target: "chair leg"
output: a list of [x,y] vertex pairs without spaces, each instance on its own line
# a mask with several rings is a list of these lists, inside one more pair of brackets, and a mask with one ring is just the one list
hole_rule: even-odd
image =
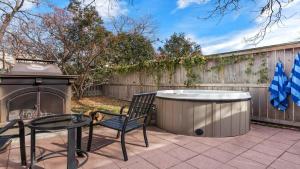
[[122,149],[124,160],[124,161],[128,161],[128,158],[125,145],[125,132],[122,132],[121,135],[121,143]]
[[89,134],[87,146],[87,151],[90,152],[91,148],[93,133],[93,123],[91,123],[89,127]]
[[20,148],[21,164],[22,166],[26,166],[27,164],[26,157],[26,153],[25,138],[25,132],[24,125],[23,121],[19,121],[18,123],[19,127],[19,138]]
[[143,130],[144,140],[147,148],[148,146],[149,148],[149,145],[146,132],[146,125],[143,125]]
[[120,135],[120,131],[117,131],[117,134],[116,139],[118,139]]

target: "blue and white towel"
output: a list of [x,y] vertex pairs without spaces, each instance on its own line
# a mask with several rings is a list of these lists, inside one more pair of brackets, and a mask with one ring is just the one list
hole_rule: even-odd
[[300,54],[299,52],[295,58],[294,65],[291,72],[290,76],[290,80],[288,84],[288,88],[291,94],[292,98],[292,99],[297,106],[300,106]]
[[279,61],[276,65],[274,76],[274,77],[269,87],[270,96],[270,100],[271,104],[272,105],[276,108],[281,111],[285,111],[288,107],[288,96],[289,92],[287,87],[288,83],[288,79],[284,71],[284,69],[283,64]]

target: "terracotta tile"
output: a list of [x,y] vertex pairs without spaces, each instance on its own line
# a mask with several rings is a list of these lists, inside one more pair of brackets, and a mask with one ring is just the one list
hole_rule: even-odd
[[10,152],[9,148],[4,152],[0,153],[0,168],[7,168],[8,161],[9,155],[9,150]]
[[253,130],[251,131],[250,131],[246,134],[249,135],[254,136],[264,139],[266,139],[274,135],[275,133],[270,132],[266,130],[255,130],[257,131]]
[[231,143],[226,143],[224,144],[223,144],[217,147],[220,149],[231,153],[237,155],[241,154],[243,152],[247,151],[248,149]]
[[199,155],[187,161],[187,163],[197,168],[202,169],[215,169],[221,166],[222,164],[222,163],[218,161],[202,155]]
[[270,147],[264,144],[259,144],[252,148],[252,150],[253,150],[270,155],[275,157],[279,157],[284,151],[273,147]]
[[254,161],[258,162],[262,164],[268,165],[272,163],[276,158],[276,157],[269,155],[259,152],[251,150],[247,151],[246,152],[241,154],[241,156]]
[[300,139],[298,135],[290,134],[285,131],[286,132],[280,132],[273,136],[269,138],[269,140],[273,140],[273,141],[282,143],[290,145],[294,144]]
[[174,138],[171,140],[170,141],[178,145],[182,146],[193,141],[189,136],[185,136],[179,135],[181,136],[178,136]]
[[278,158],[275,162],[274,161],[270,167],[274,168],[275,169],[299,169],[300,167],[300,165],[295,164],[285,160],[279,159]]
[[235,155],[231,153],[221,150],[217,148],[212,148],[214,149],[211,149],[203,153],[203,155],[204,155],[219,161],[225,163],[229,161],[235,157]]
[[156,169],[156,167],[155,167],[151,164],[148,162],[144,160],[140,161],[135,162],[137,163],[133,163],[129,165],[122,167],[122,169]]
[[158,131],[152,131],[148,129],[148,132],[149,134],[154,136],[160,138],[167,140],[172,140],[177,137],[177,135],[170,133],[164,132],[166,131],[162,131],[156,132]]
[[115,163],[114,163],[113,159],[105,157],[106,156],[101,156],[100,154],[90,153],[89,152],[89,156],[88,160],[83,166],[84,169],[92,169],[105,168],[109,169],[109,167],[115,168],[119,168],[119,166]]
[[196,168],[186,163],[181,163],[177,165],[170,168],[171,169],[196,169]]
[[256,145],[257,143],[244,139],[240,138],[236,138],[228,142],[245,148],[249,148],[248,149]]
[[198,153],[202,153],[207,150],[213,147],[206,144],[204,144],[197,142],[192,142],[190,143],[189,143],[185,145],[184,146],[184,147],[189,149],[193,151]]
[[167,152],[170,155],[182,161],[184,161],[193,157],[197,155],[198,154],[188,149],[181,147],[174,149]]
[[220,169],[237,169],[235,167],[225,164],[224,164],[219,167],[217,168]]
[[250,135],[246,134],[246,135],[239,136],[238,138],[250,141],[255,143],[259,143],[263,141],[264,139],[260,137]]
[[67,168],[67,157],[63,156],[65,157],[56,157],[44,160],[43,160],[45,168],[48,169],[48,168],[63,169]]
[[149,151],[155,148],[153,146],[149,147],[138,146],[129,144],[126,144],[126,149],[131,153],[129,154],[136,155],[137,155],[144,152]]
[[265,169],[267,166],[251,160],[245,158],[238,156],[240,157],[237,157],[227,163],[229,165],[235,167],[239,169]]
[[294,140],[299,140],[300,138],[300,131],[298,130],[287,129],[283,129],[282,134],[284,134],[288,136],[290,138]]
[[[267,136],[266,135],[270,136],[274,135],[279,132],[283,130],[282,129],[269,127],[265,126],[262,126],[257,125],[257,126],[253,126],[253,124],[251,124],[251,129],[249,133],[250,135],[253,134],[259,136],[259,135],[263,135]],[[256,127],[258,126],[259,126],[259,127]]]
[[277,149],[284,150],[284,151],[291,147],[290,145],[278,142],[271,140],[266,140],[260,144],[265,145],[273,148],[273,147]]
[[161,169],[169,168],[170,167],[175,166],[175,165],[180,163],[180,160],[179,160],[172,156],[161,151],[162,152],[160,152],[153,156],[151,156],[147,158],[144,159],[149,162],[153,165]]
[[294,145],[288,149],[287,152],[288,152],[300,155],[300,146]]
[[159,149],[155,149],[153,150],[145,151],[139,154],[138,155],[145,159],[149,158],[150,157],[155,156],[159,154],[164,153]]
[[[122,160],[123,159],[123,155],[120,143],[116,142],[115,143],[107,145],[107,146],[101,148],[96,151],[95,152],[107,157],[114,159],[118,159]],[[132,152],[127,148],[127,154],[129,159],[130,157],[131,156],[135,155],[136,154]]]
[[128,161],[124,161],[123,159],[112,159],[114,163],[118,165],[120,168],[124,167],[137,163],[141,161],[143,161],[145,160],[140,157],[136,155],[134,156],[130,156],[128,159]]
[[89,167],[83,169],[120,169],[116,164],[112,163],[108,164],[104,164],[98,167],[91,168]]
[[168,152],[168,151],[181,147],[173,143],[168,143],[170,144],[167,144],[159,148],[160,150],[164,152]]
[[[24,169],[30,168],[26,166],[21,166],[20,163],[16,163],[11,161],[8,161],[8,165],[7,168],[5,167],[5,169]],[[42,165],[44,164],[41,163],[37,164],[35,168],[37,169],[41,169],[45,167]],[[0,167],[2,169],[4,169],[4,168]]]
[[300,165],[300,155],[288,153],[289,152],[285,152],[280,158],[281,159],[288,161],[292,163],[296,163],[294,164]]
[[[147,148],[144,145],[142,130],[137,130],[126,135],[126,145],[129,157],[128,162],[124,162],[119,140],[115,140],[116,131],[101,127],[95,127],[93,145],[94,151],[89,154],[89,159],[80,169],[99,169],[140,168],[191,168],[203,168],[207,169],[212,168],[226,169],[239,168],[245,169],[250,168],[258,169],[268,167],[264,164],[270,164],[269,169],[280,168],[288,169],[293,168],[300,168],[300,132],[296,131],[268,127],[257,125],[251,125],[251,131],[245,135],[236,137],[220,138],[196,137],[171,134],[155,127],[148,127],[148,138],[151,146]],[[38,135],[37,144],[38,147],[37,154],[46,153],[66,149],[66,132],[64,132]],[[18,141],[16,138],[13,142],[8,154],[0,154],[0,167],[6,167],[16,169],[21,167]],[[41,161],[37,164],[37,168],[53,168],[57,169],[66,167],[66,156],[62,157],[57,157]],[[28,162],[30,159],[30,139],[27,135],[26,139]],[[84,130],[82,146],[86,147],[88,131]],[[77,158],[82,163],[82,158]],[[102,147],[97,146],[107,144]],[[238,157],[234,158],[235,155],[239,155]],[[227,162],[225,165],[221,162]],[[279,159],[274,159],[279,156]]]
[[225,142],[232,140],[232,139],[227,140],[229,139],[220,138],[204,137],[200,137],[200,138],[196,140],[200,143],[206,144],[210,146],[217,146]]

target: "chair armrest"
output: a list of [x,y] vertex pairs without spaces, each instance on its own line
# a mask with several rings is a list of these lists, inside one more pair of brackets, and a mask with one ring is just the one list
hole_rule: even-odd
[[2,128],[0,128],[0,134],[4,133],[6,131],[11,128],[15,126],[16,122],[17,124],[19,120],[17,119],[11,121]]
[[94,120],[94,119],[96,115],[96,114],[100,113],[101,114],[114,116],[127,117],[129,116],[126,114],[116,114],[108,111],[100,110],[99,111],[95,111],[90,113],[91,118]]
[[120,110],[120,114],[123,114],[124,110],[124,109],[128,106],[125,105],[121,106]]

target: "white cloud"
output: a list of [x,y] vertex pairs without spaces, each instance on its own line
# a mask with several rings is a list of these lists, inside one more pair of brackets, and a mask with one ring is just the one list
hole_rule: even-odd
[[[113,0],[95,0],[94,4],[99,15],[105,19],[118,16],[120,15],[124,15],[128,12],[127,5],[125,1]],[[86,1],[85,0],[85,4],[88,4],[92,1],[90,0]]]
[[202,50],[204,54],[211,54],[245,49],[249,48],[265,46],[290,42],[300,40],[300,27],[299,29],[300,21],[300,14],[297,13],[300,6],[300,0],[295,0],[284,7],[285,9],[283,15],[288,17],[283,19],[282,24],[277,25],[273,25],[268,31],[265,37],[259,44],[255,45],[246,42],[245,39],[253,37],[257,33],[261,30],[260,23],[264,20],[257,19],[254,27],[245,29],[237,32],[232,32],[223,36],[219,37],[205,37],[200,39],[195,38],[199,44],[202,44]]
[[254,28],[244,30],[234,35],[233,34],[229,34],[222,37],[215,38],[211,37],[205,38],[198,40],[198,43],[203,44],[203,49],[204,54],[210,54],[224,52],[239,50],[256,47],[271,45],[290,42],[295,41],[300,39],[300,31],[299,27],[300,23],[300,18],[294,18],[286,21],[284,26],[275,25],[267,34],[263,40],[257,45],[253,45],[246,42],[245,39],[251,37],[257,33],[261,28],[258,26]]
[[182,9],[187,7],[193,4],[199,4],[197,5],[206,3],[210,0],[177,0],[177,7],[178,9]]

